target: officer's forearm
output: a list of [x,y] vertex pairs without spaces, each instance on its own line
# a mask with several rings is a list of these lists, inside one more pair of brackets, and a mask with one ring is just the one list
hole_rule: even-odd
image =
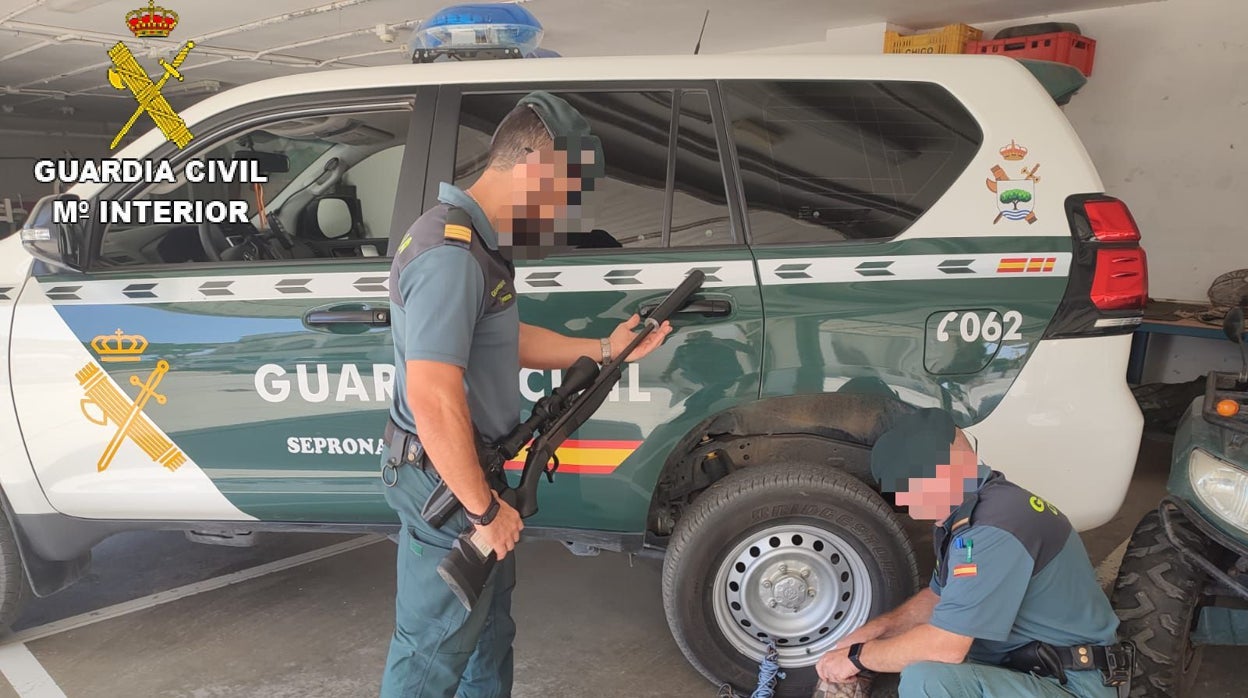
[[866,668],[877,672],[898,673],[911,664],[924,661],[933,661],[955,664],[963,661],[974,639],[945,631],[929,624],[924,623],[894,637],[865,642],[858,659]]
[[453,365],[426,361],[408,361],[407,395],[420,439],[430,461],[450,490],[467,510],[475,514],[483,514],[490,505],[492,496],[479,463],[463,383],[463,370]]
[[886,628],[880,637],[891,637],[899,635],[929,621],[939,598],[929,587],[922,590],[913,596],[899,607],[881,617],[886,623]]
[[521,323],[519,341],[521,367],[540,370],[565,369],[582,356],[587,356],[596,361],[600,361],[602,354],[600,340],[569,337],[541,327]]

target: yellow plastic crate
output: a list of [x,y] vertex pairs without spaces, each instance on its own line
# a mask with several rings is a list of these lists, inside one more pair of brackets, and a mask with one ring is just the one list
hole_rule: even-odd
[[952,24],[935,31],[921,34],[905,35],[890,31],[885,31],[884,53],[956,54],[962,54],[968,42],[981,40],[983,31],[965,24]]

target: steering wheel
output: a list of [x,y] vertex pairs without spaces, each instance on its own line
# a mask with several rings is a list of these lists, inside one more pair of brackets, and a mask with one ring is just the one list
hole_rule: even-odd
[[232,247],[223,230],[217,225],[204,220],[199,223],[198,230],[200,242],[205,254],[209,261],[221,261],[221,254]]
[[239,226],[241,242],[233,245],[221,225],[205,222],[199,225],[199,239],[209,261],[251,261],[268,259],[273,260],[281,259],[280,255],[273,249],[269,240],[249,225]]

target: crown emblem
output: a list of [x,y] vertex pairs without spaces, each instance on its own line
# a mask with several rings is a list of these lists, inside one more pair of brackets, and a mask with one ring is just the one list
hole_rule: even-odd
[[110,362],[137,362],[148,346],[148,340],[140,335],[126,335],[119,328],[114,334],[97,336],[91,341],[91,346],[100,356],[101,361]]
[[1028,149],[1019,145],[1012,139],[1010,144],[999,151],[1003,159],[1010,161],[1019,161],[1024,159],[1028,153]]
[[130,11],[126,16],[126,24],[130,31],[138,38],[153,37],[168,37],[177,25],[179,20],[176,12],[155,5],[154,0],[150,0],[147,7]]

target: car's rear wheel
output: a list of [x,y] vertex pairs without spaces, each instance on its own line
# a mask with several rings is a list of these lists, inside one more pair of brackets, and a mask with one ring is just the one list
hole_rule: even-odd
[[[1112,593],[1112,604],[1121,621],[1119,638],[1135,642],[1137,653],[1130,698],[1190,698],[1204,649],[1191,643],[1209,575],[1187,561],[1166,535],[1156,510],[1142,518],[1130,540]],[[1206,557],[1218,549],[1178,516],[1170,518],[1176,536],[1194,551]]]
[[776,695],[809,697],[817,684],[814,664],[837,640],[875,615],[897,606],[914,592],[917,584],[917,565],[910,539],[887,504],[871,489],[851,476],[822,466],[791,464],[752,467],[724,478],[701,495],[682,518],[673,535],[664,564],[663,584],[666,615],[675,639],[692,665],[715,684],[727,683],[747,693],[754,688],[767,641],[774,642],[786,675]]

